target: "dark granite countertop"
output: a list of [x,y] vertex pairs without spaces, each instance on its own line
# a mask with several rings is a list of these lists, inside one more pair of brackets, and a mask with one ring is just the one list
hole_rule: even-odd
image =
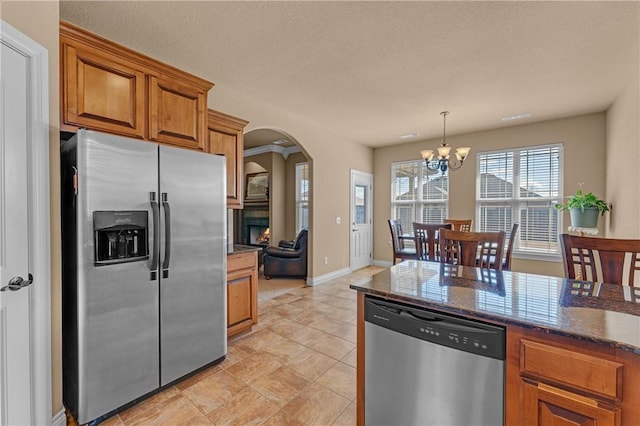
[[253,251],[259,251],[263,249],[263,247],[259,246],[253,246],[234,244],[230,249],[228,246],[227,255]]
[[408,260],[372,276],[352,284],[351,288],[368,294],[391,298],[438,310],[504,324],[538,329],[547,332],[601,343],[633,352],[640,355],[640,287],[635,287],[579,281],[549,276],[457,266],[432,262]]

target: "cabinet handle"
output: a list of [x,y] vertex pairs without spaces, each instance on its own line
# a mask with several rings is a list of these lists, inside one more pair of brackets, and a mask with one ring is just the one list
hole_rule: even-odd
[[598,407],[598,403],[594,400],[568,391],[562,390],[552,386],[547,385],[543,383],[538,383],[538,389],[564,398],[573,400],[577,402],[595,407]]

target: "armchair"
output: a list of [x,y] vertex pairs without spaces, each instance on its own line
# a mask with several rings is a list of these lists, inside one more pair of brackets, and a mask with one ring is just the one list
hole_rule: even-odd
[[296,244],[297,240],[297,238],[293,240],[280,240],[278,244],[278,247],[281,248],[294,248]]
[[263,258],[264,270],[264,275],[266,279],[271,279],[272,276],[292,276],[307,277],[307,261],[308,229],[303,229],[298,234],[295,240],[289,241],[285,240],[281,240],[278,247],[270,246],[266,249],[266,252]]

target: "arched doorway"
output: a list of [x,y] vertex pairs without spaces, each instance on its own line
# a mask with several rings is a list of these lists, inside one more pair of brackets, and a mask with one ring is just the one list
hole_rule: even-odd
[[[279,129],[270,128],[250,129],[244,136],[244,179],[245,189],[244,208],[234,212],[234,242],[241,244],[265,244],[264,229],[268,227],[268,244],[276,246],[280,240],[293,240],[301,228],[309,229],[309,252],[307,258],[307,276],[311,274],[311,243],[312,239],[311,192],[312,160],[298,141],[288,133]],[[253,198],[246,190],[247,180],[251,180],[268,176],[268,197]],[[304,285],[305,280],[282,277],[275,281],[261,284],[262,289],[268,287],[285,291],[289,282],[293,286]],[[259,298],[264,299],[275,294],[271,291],[271,295],[259,294]],[[264,277],[260,266],[260,278]],[[254,240],[260,238],[260,243]]]

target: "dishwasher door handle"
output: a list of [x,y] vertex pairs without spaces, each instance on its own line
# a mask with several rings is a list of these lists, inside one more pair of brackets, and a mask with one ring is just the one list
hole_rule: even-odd
[[441,321],[442,319],[435,317],[429,317],[429,318],[416,315],[413,313],[404,309],[396,308],[382,304],[374,303],[376,302],[370,302],[375,306],[389,313],[402,317],[407,317],[423,321]]
[[370,301],[370,303],[386,312],[403,320],[407,319],[432,324],[437,323],[438,327],[449,331],[466,332],[472,332],[484,334],[494,334],[498,332],[494,330],[489,330],[481,326],[477,327],[472,325],[467,325],[454,322],[436,315],[430,316],[419,315],[409,310],[405,309],[388,306],[387,305]]
[[435,317],[436,316],[430,317],[425,317],[406,310],[401,310],[399,314],[402,317],[404,317],[416,320],[427,322],[440,322],[445,321],[441,318]]

